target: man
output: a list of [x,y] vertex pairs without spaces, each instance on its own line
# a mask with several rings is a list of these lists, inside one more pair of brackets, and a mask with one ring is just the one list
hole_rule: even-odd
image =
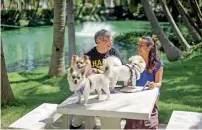
[[95,42],[97,45],[97,46],[93,48],[88,52],[85,55],[89,56],[91,61],[91,67],[98,71],[98,73],[99,73],[103,71],[101,68],[102,64],[102,60],[108,56],[113,55],[113,56],[117,56],[120,60],[120,55],[116,49],[112,48],[112,37],[110,32],[104,29],[101,30],[97,32],[96,33],[94,37],[95,41]]
[[[111,33],[107,30],[103,29],[95,33],[94,39],[97,46],[91,49],[89,52],[85,53],[85,55],[89,56],[89,57],[91,61],[91,66],[93,69],[95,73],[102,73],[103,71],[101,66],[103,65],[102,60],[108,56],[115,56],[121,59],[120,56],[119,52],[116,49],[112,48],[112,37]],[[72,123],[70,127],[70,129],[77,129],[81,127],[82,123],[84,120],[84,116],[75,116]],[[92,123],[95,123],[95,117],[90,117],[91,119],[94,118]],[[115,91],[111,90],[110,90],[112,94]]]

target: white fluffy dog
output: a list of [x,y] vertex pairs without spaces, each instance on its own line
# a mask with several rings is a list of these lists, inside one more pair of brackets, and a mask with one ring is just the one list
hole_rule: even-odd
[[112,83],[112,87],[113,89],[116,85],[117,81],[124,81],[124,85],[129,81],[131,81],[134,88],[136,87],[136,79],[137,81],[140,77],[140,72],[141,74],[144,70],[146,66],[146,64],[144,60],[140,55],[135,55],[137,56],[133,56],[128,59],[128,64],[124,65],[122,65],[120,60],[116,57],[115,56],[111,56],[105,59],[105,63],[108,67],[110,71],[110,78]]
[[97,90],[98,94],[99,95],[95,98],[99,99],[102,93],[101,89],[102,89],[106,92],[107,96],[107,100],[108,99],[110,98],[109,83],[110,83],[109,76],[109,70],[106,66],[105,69],[103,70],[105,70],[103,74],[97,74],[91,75],[87,77],[82,73],[72,67],[71,66],[68,70],[68,75],[67,79],[70,87],[70,90],[77,93],[78,95],[78,102],[76,103],[81,103],[81,95],[85,96],[84,97],[84,101],[83,105],[86,106],[88,101],[89,94],[95,90]]

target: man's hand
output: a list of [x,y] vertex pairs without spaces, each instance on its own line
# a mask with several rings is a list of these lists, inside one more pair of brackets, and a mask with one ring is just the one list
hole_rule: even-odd
[[97,68],[92,68],[92,72],[94,73],[98,73],[98,72]]
[[94,68],[91,68],[89,72],[88,72],[86,76],[88,76],[92,74],[98,74],[99,73],[98,69]]

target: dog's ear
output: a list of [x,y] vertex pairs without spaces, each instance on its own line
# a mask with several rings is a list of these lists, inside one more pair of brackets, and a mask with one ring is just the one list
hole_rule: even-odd
[[91,65],[91,62],[89,56],[85,55],[83,57],[85,63]]
[[76,58],[77,58],[77,55],[73,54],[71,60],[71,66],[74,66]]
[[89,56],[85,55],[84,54],[83,59],[86,60],[84,61],[89,60]]
[[140,63],[145,63],[144,59],[142,59],[144,58],[140,56]]
[[70,67],[70,73],[72,74],[74,70],[73,67]]
[[128,64],[131,64],[132,63],[132,59],[130,57],[128,60]]
[[76,59],[77,55],[73,54],[72,57],[72,59]]

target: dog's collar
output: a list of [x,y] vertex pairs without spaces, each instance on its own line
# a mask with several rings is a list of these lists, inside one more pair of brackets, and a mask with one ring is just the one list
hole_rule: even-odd
[[[83,94],[83,92],[85,88],[86,84],[84,85],[78,90],[77,91],[78,94]],[[92,85],[92,84],[91,80],[87,77],[88,81],[89,79],[90,85],[90,89]]]
[[135,66],[141,67],[137,64],[133,64],[135,65],[132,65],[132,69],[134,69],[134,68],[140,72],[139,68],[138,68]]
[[83,93],[85,86],[84,84],[79,90],[77,90],[78,95],[79,94],[83,94]]
[[[134,64],[131,68],[128,64],[125,64],[125,66],[127,66],[129,68],[130,72],[130,76],[129,80],[132,81],[133,75],[133,70],[134,68],[138,70],[140,72],[135,66]],[[135,69],[135,74],[137,79],[137,73]]]

